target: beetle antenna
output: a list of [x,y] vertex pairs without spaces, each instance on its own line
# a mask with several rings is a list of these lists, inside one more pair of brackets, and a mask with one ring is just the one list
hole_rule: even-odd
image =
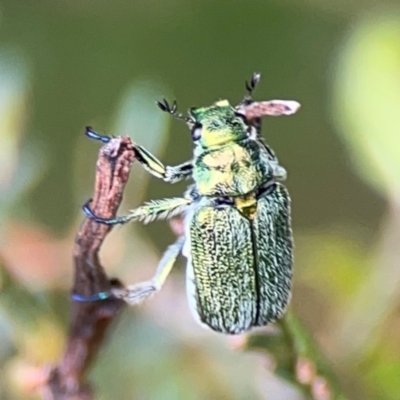
[[158,101],[156,101],[157,106],[164,112],[166,112],[176,118],[184,121],[188,123],[192,122],[191,118],[187,117],[186,117],[182,114],[177,112],[177,104],[176,100],[170,105],[166,99],[162,99],[164,100],[162,102]]
[[253,72],[252,76],[250,81],[245,80],[245,87],[248,93],[247,93],[243,99],[239,104],[239,106],[252,104],[251,103],[253,102],[252,95],[253,92],[257,86],[259,82],[261,77],[261,73]]
[[256,72],[255,71],[252,75],[250,82],[246,81],[245,80],[245,85],[246,89],[248,92],[248,97],[252,98],[252,94],[259,82],[261,77],[261,74]]

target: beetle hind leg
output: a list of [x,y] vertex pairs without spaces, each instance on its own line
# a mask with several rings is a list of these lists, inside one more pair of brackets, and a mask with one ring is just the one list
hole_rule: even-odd
[[183,247],[185,238],[182,236],[173,244],[168,247],[159,263],[155,274],[152,279],[129,286],[123,289],[114,289],[113,294],[114,296],[123,300],[132,305],[137,304],[159,291],[163,286],[177,258]]
[[148,202],[137,208],[132,210],[128,215],[114,218],[103,218],[98,216],[91,210],[90,205],[91,199],[83,206],[83,211],[88,217],[101,224],[112,225],[123,224],[132,221],[141,221],[145,223],[150,222],[156,219],[167,219],[176,215],[183,213],[193,200],[189,198],[167,198],[169,199],[155,200]]

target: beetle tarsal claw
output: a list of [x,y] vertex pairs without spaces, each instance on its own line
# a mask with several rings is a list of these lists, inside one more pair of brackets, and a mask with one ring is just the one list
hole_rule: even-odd
[[131,285],[123,289],[114,289],[113,292],[114,296],[123,300],[129,304],[133,305],[141,302],[150,296],[156,293],[160,288],[151,281],[147,281],[133,285]]

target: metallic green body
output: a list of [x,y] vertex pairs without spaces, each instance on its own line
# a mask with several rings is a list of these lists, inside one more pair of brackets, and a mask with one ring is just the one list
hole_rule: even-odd
[[273,178],[273,170],[270,164],[267,151],[254,140],[247,138],[220,146],[216,146],[211,149],[207,149],[199,148],[195,153],[196,157],[194,161],[193,175],[199,194],[206,196],[233,196],[244,195],[252,192],[269,180]]
[[[200,138],[194,153],[193,174],[196,190],[201,199],[194,207],[194,212],[188,214],[186,236],[189,244],[185,246],[184,253],[188,258],[188,273],[193,281],[192,289],[187,294],[195,298],[189,303],[200,322],[219,332],[234,334],[244,332],[255,326],[262,326],[274,321],[282,315],[290,299],[293,255],[293,247],[290,220],[290,198],[284,186],[274,182],[277,159],[272,157],[266,146],[248,136],[247,127],[232,107],[221,101],[210,108],[202,108],[191,113],[197,123],[201,124],[205,139]],[[249,198],[253,211],[248,213],[245,207],[241,209],[235,205]]]
[[[257,326],[263,326],[281,317],[290,299],[292,275],[293,247],[290,213],[290,200],[287,190],[280,182],[286,179],[286,170],[280,166],[274,153],[263,140],[260,133],[261,117],[265,115],[290,115],[296,112],[300,106],[298,102],[281,100],[254,102],[249,95],[237,106],[233,107],[224,99],[209,107],[191,109],[189,118],[177,113],[176,104],[157,103],[162,110],[186,121],[190,129],[195,146],[192,160],[176,166],[165,166],[155,157],[141,146],[134,144],[136,158],[149,172],[167,182],[174,183],[185,178],[192,178],[194,182],[183,197],[151,201],[133,210],[126,216],[109,219],[98,217],[85,205],[87,215],[99,222],[111,225],[133,220],[147,222],[160,218],[169,218],[175,215],[184,215],[185,232],[164,254],[151,280],[113,291],[113,295],[133,304],[137,304],[161,289],[180,252],[187,258],[187,288],[189,303],[195,317],[200,323],[218,332],[229,334],[238,334]],[[246,85],[250,95],[260,78],[259,74],[254,74],[251,83]],[[101,136],[89,130],[89,136],[101,140]]]

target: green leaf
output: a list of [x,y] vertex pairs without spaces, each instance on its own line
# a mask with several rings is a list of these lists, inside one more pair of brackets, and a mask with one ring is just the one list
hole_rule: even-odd
[[369,14],[356,25],[349,35],[340,52],[334,87],[334,116],[341,135],[350,150],[353,163],[360,176],[375,189],[386,194],[400,194],[400,54],[400,14],[392,13],[383,14]]

